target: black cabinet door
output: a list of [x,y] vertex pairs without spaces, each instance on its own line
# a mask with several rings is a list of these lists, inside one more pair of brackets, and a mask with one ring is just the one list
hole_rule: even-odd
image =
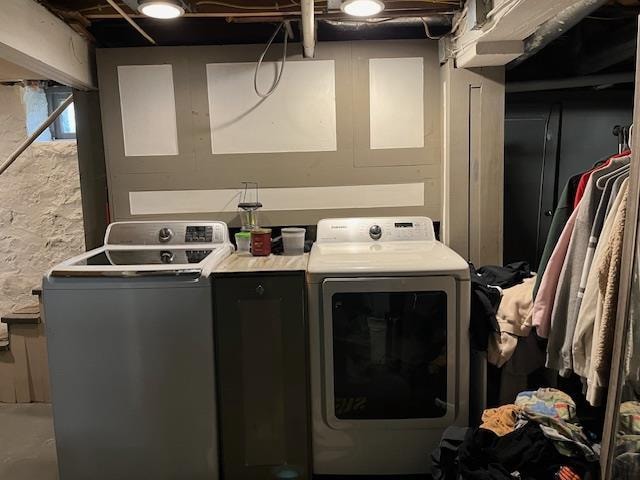
[[215,326],[222,470],[224,480],[289,478],[283,470],[295,470],[299,476],[293,478],[307,479],[309,458],[307,364],[304,274],[300,272],[269,274],[231,274],[216,278],[214,293],[216,309]]

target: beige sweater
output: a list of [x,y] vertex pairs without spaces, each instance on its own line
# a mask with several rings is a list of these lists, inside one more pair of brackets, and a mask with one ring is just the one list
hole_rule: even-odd
[[616,215],[628,186],[628,180],[625,180],[611,208],[611,214],[607,217],[600,236],[594,255],[578,317],[573,339],[572,349],[574,372],[585,379],[589,377],[592,344],[594,328],[599,328],[599,325],[595,327],[599,284],[598,270],[595,266],[602,262],[602,257],[609,243],[611,231]]
[[587,383],[587,399],[589,403],[595,406],[601,405],[606,395],[606,386],[608,386],[617,308],[619,281],[628,192],[628,188],[624,194],[614,218],[609,238],[602,256],[598,263],[594,265],[598,274],[598,293],[597,298],[596,323],[598,328],[594,329],[591,354],[591,366]]

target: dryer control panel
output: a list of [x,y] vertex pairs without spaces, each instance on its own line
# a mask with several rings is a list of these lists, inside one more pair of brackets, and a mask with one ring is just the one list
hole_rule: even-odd
[[135,221],[131,222],[117,222],[109,225],[105,237],[105,245],[128,245],[135,246],[158,245],[162,246],[166,245],[203,244],[220,244],[229,242],[228,227],[222,222],[173,221]]
[[435,234],[432,220],[427,217],[362,217],[360,218],[328,219],[321,220],[318,224],[317,237],[317,243],[355,243],[409,241],[435,241]]

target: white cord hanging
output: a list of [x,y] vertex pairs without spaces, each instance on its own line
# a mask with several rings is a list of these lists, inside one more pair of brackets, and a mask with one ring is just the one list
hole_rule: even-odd
[[[284,70],[286,62],[287,52],[288,36],[286,28],[282,28],[286,25],[282,22],[278,26],[270,38],[264,50],[258,60],[254,74],[254,89],[257,95],[262,98],[267,98],[276,90],[281,80]],[[284,35],[283,53],[280,70],[274,83],[270,89],[266,92],[261,92],[258,87],[257,82],[258,73],[265,56],[278,33],[282,29],[283,29]]]

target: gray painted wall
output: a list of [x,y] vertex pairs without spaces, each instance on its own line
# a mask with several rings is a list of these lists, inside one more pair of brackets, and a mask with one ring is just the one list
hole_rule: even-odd
[[[129,191],[148,191],[239,188],[243,180],[255,180],[263,187],[304,187],[425,182],[425,205],[421,207],[270,211],[261,213],[261,223],[265,225],[313,224],[322,218],[333,216],[402,215],[425,215],[441,220],[441,90],[437,43],[429,40],[394,41],[328,42],[318,44],[316,59],[334,59],[336,80],[337,151],[325,152],[215,155],[211,153],[206,75],[206,64],[220,62],[255,62],[264,46],[260,45],[102,49],[97,52],[98,72],[111,212],[114,220],[132,219],[129,208]],[[146,64],[171,64],[173,68],[177,115],[179,155],[168,157],[125,157],[122,132],[117,70],[118,65],[141,65]],[[368,59],[377,57],[424,57],[424,148],[377,150],[369,150],[369,98]],[[239,221],[236,213],[211,212],[206,214],[181,214],[163,215],[177,218],[217,218],[238,227]],[[303,61],[296,45],[290,47],[288,61]],[[272,48],[266,60],[278,60],[279,48]],[[136,219],[155,218],[159,216],[135,215]]]

